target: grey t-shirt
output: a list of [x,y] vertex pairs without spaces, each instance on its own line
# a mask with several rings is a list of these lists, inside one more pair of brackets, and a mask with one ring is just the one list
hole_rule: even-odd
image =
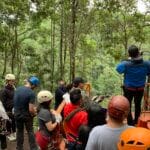
[[46,128],[45,123],[47,123],[51,121],[52,121],[53,124],[55,121],[55,117],[49,110],[42,108],[41,108],[38,114],[39,127],[41,131],[42,130],[46,136],[50,136],[51,134],[51,132],[47,130],[47,126]]
[[93,129],[90,134],[86,147],[86,150],[117,150],[117,145],[119,138],[119,134],[120,136],[121,132],[130,127],[132,126],[125,125],[119,128],[113,128],[109,127],[106,123],[106,125],[98,126],[94,128]]

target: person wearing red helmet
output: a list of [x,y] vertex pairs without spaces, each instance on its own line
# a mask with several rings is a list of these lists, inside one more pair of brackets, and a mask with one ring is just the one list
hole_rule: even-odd
[[35,93],[33,91],[39,84],[39,80],[36,76],[33,76],[29,77],[24,86],[21,86],[16,89],[14,96],[14,113],[16,121],[17,135],[17,150],[23,150],[24,134],[24,127],[25,125],[28,134],[30,147],[31,150],[37,150],[38,148],[36,144],[34,135],[33,130],[33,117],[34,117],[36,113],[35,104],[34,106],[36,95],[35,97]]
[[119,137],[120,133],[126,129],[130,127],[130,126],[127,125],[125,121],[128,115],[130,107],[129,104],[128,100],[123,96],[119,95],[115,96],[113,96],[109,102],[108,106],[107,119],[106,118],[107,123],[104,125],[95,127],[91,132],[86,146],[86,150],[116,150],[117,148],[117,144]]

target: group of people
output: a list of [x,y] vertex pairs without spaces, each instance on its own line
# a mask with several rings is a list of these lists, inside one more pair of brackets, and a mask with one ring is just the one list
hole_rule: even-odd
[[[1,92],[1,101],[9,118],[6,124],[6,129],[9,133],[10,140],[16,138],[17,143],[16,150],[23,150],[24,136],[24,125],[28,134],[30,149],[35,150],[41,149],[42,150],[54,149],[67,150],[129,150],[133,149],[150,150],[150,130],[133,126],[137,124],[141,111],[141,104],[147,75],[150,75],[150,61],[144,61],[140,54],[139,50],[134,44],[128,48],[129,59],[124,61],[117,65],[116,70],[120,73],[124,73],[124,84],[123,86],[124,96],[120,95],[112,96],[109,101],[107,108],[100,107],[100,104],[91,100],[84,90],[84,86],[85,80],[81,77],[76,77],[71,84],[66,85],[66,84],[62,79],[59,83],[59,87],[55,90],[55,98],[51,92],[47,90],[41,90],[37,95],[38,106],[35,105],[36,99],[36,95],[33,90],[41,83],[36,76],[32,76],[27,79],[24,86],[21,86],[15,89],[15,76],[12,74],[7,74],[5,78],[7,84]],[[5,150],[7,146],[6,135],[0,131],[1,148]],[[33,128],[33,118],[37,115],[39,130],[34,133]],[[135,106],[135,116],[133,120],[132,111],[132,100],[134,100]],[[55,104],[54,109],[52,109],[52,100],[55,99]]]

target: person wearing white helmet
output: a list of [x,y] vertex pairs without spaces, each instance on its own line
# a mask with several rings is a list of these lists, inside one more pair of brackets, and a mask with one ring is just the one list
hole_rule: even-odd
[[36,141],[38,144],[41,150],[47,150],[48,145],[50,142],[51,137],[52,135],[52,131],[56,128],[57,124],[61,122],[61,117],[58,113],[57,118],[55,113],[55,116],[52,111],[50,109],[50,105],[52,101],[53,97],[52,93],[51,92],[46,90],[43,90],[38,93],[37,98],[39,105],[37,109],[38,119],[39,125],[39,129],[36,133]]
[[33,118],[36,114],[35,103],[36,96],[33,90],[38,86],[40,82],[38,78],[35,76],[30,76],[24,86],[22,86],[18,87],[15,91],[14,98],[14,113],[16,121],[17,135],[17,150],[23,150],[24,134],[24,127],[25,125],[28,135],[30,147],[30,150],[37,150],[38,148],[35,139],[33,129]]
[[8,138],[11,142],[12,141],[16,139],[16,127],[14,115],[12,112],[13,108],[13,99],[15,88],[15,79],[16,79],[14,74],[6,74],[5,79],[5,85],[2,89],[0,94],[0,98],[2,102],[6,112],[9,117],[10,121],[7,121],[6,123],[6,127],[8,134],[9,132]]

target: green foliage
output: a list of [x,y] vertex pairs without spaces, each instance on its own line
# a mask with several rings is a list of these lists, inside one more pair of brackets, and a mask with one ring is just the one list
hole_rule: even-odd
[[[27,76],[34,74],[40,77],[41,83],[41,88],[52,90],[56,87],[56,82],[59,78],[63,78],[68,82],[70,82],[70,65],[71,61],[70,58],[72,54],[70,54],[72,38],[74,36],[74,52],[73,58],[75,58],[75,76],[82,76],[89,81],[92,85],[94,93],[99,93],[103,95],[107,95],[120,94],[121,77],[116,73],[115,68],[116,64],[122,59],[127,58],[127,47],[131,44],[135,44],[145,51],[149,52],[150,42],[150,30],[148,21],[150,17],[148,13],[143,14],[139,12],[136,7],[136,1],[134,0],[123,1],[113,0],[102,0],[100,1],[94,0],[94,6],[89,6],[89,1],[85,0],[79,1],[75,0],[74,11],[76,13],[75,18],[73,18],[72,7],[72,1],[68,1],[64,0],[60,1],[56,0],[33,0],[30,2],[27,0],[18,0],[14,1],[4,0],[0,2],[0,39],[1,43],[0,48],[0,57],[1,77],[0,84],[2,83],[4,75],[9,72],[16,74],[18,79],[20,79],[20,84]],[[72,34],[72,19],[75,19],[74,35]],[[35,9],[31,11],[31,6],[34,2]],[[144,55],[147,60],[149,57]]]

